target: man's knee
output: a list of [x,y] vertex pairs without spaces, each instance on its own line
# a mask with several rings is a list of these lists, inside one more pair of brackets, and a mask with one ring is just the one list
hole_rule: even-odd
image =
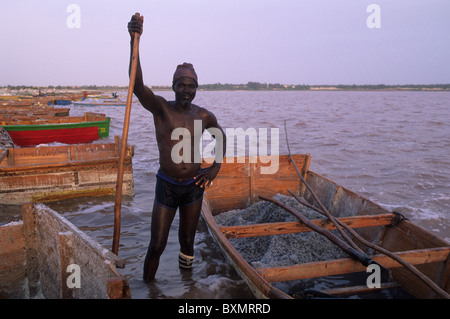
[[151,256],[161,256],[165,249],[166,243],[159,240],[154,240],[156,241],[152,241],[149,247],[149,252]]

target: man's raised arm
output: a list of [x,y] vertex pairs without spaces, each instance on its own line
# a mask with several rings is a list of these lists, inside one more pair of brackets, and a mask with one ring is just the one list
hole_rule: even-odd
[[[154,94],[150,88],[144,85],[143,78],[139,54],[138,57],[136,75],[134,89],[134,93],[138,98],[143,107],[153,113],[155,115],[160,113],[161,104],[159,100]],[[137,33],[142,35],[143,31],[143,17],[141,16],[133,15],[128,25],[128,30],[130,34],[131,38],[130,45],[130,53],[129,74],[131,73],[131,69],[134,39],[133,33]]]

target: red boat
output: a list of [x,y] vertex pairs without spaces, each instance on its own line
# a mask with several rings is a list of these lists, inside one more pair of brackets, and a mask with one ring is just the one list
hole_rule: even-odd
[[110,118],[100,114],[90,113],[86,113],[84,117],[67,117],[51,120],[34,120],[30,121],[4,122],[0,123],[10,136],[16,146],[33,146],[41,144],[46,144],[56,142],[67,144],[72,144],[89,143],[101,137],[109,137],[109,132]]

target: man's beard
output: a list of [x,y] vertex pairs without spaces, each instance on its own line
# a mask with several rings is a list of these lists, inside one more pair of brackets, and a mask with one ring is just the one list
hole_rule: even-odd
[[195,96],[194,94],[194,96],[190,94],[184,94],[180,96],[179,96],[178,100],[182,106],[189,106],[193,100]]

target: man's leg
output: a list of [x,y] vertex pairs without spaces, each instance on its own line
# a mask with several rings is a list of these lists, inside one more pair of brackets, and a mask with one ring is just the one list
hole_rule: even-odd
[[201,210],[202,200],[200,200],[190,205],[180,207],[180,220],[179,231],[180,253],[180,266],[183,268],[190,268],[190,262],[191,264],[193,259],[194,253],[194,241]]
[[159,263],[160,257],[166,246],[170,228],[176,212],[176,209],[172,209],[158,205],[155,201],[153,207],[151,229],[151,238],[147,253],[144,264],[144,274],[143,276],[145,281],[150,281],[154,279]]

